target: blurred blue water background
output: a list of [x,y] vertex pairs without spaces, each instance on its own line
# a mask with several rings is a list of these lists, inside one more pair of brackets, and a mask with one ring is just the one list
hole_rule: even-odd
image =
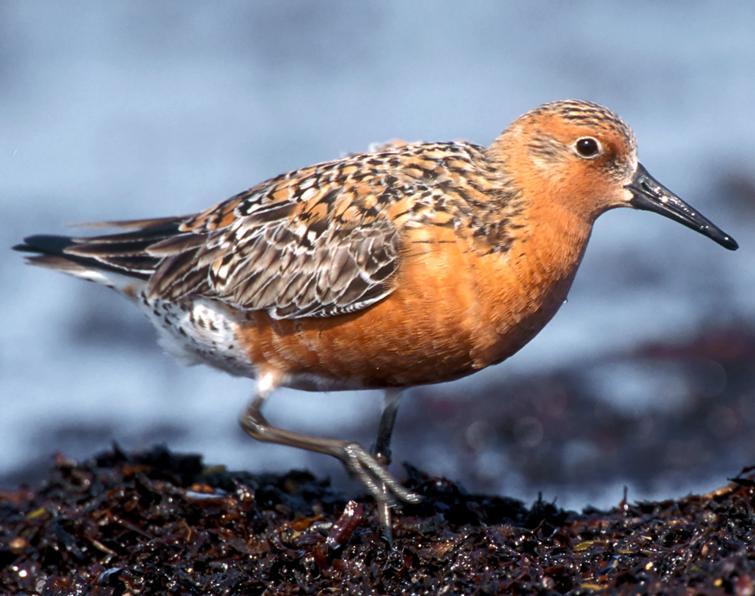
[[[24,2],[0,2],[0,246],[9,247],[31,232],[64,232],[67,223],[179,214],[200,210],[279,172],[367,148],[370,143],[395,138],[431,140],[467,139],[487,144],[520,113],[545,101],[576,96],[611,106],[631,124],[639,140],[640,158],[653,174],[733,235],[743,248],[732,254],[687,229],[648,213],[614,211],[600,219],[569,299],[554,321],[513,360],[453,385],[462,400],[467,387],[500,376],[524,374],[632,346],[644,340],[688,336],[706,322],[755,320],[752,207],[720,192],[725,177],[751,173],[755,162],[755,4],[744,2],[527,3],[424,1],[345,2]],[[130,449],[165,440],[172,448],[202,452],[208,460],[239,468],[278,470],[305,465],[341,478],[337,465],[295,450],[256,444],[242,436],[235,419],[250,393],[251,383],[202,367],[184,369],[160,352],[149,325],[133,307],[103,288],[23,265],[20,255],[0,249],[2,336],[0,340],[0,478],[14,479],[58,448],[77,458],[117,440]],[[283,391],[270,402],[269,417],[290,427],[338,436],[362,431],[377,419],[379,394],[311,394]],[[621,477],[605,487],[573,487],[557,496],[563,505],[617,502],[619,486],[632,481]],[[637,379],[616,367],[600,379],[627,409],[647,409],[649,400],[637,399]],[[431,447],[395,457],[473,484],[464,468],[450,466]],[[500,491],[530,499],[542,488],[502,477]],[[657,483],[635,491],[635,496],[686,492],[699,486]],[[718,481],[737,470],[721,469]],[[431,411],[424,422],[438,425]]]

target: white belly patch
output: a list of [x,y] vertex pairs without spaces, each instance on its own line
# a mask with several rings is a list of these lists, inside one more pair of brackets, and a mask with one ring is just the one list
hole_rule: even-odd
[[255,377],[257,372],[238,341],[238,323],[226,310],[223,306],[207,299],[194,299],[178,302],[148,299],[144,296],[139,303],[159,333],[158,341],[165,350],[185,364],[191,365],[201,363],[207,364],[239,376]]

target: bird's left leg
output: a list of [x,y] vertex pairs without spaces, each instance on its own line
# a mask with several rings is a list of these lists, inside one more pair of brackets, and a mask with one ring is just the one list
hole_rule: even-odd
[[[386,502],[390,502],[397,498],[414,504],[420,501],[421,497],[407,490],[397,482],[375,456],[371,455],[358,444],[350,441],[321,437],[290,431],[271,425],[261,411],[268,396],[278,384],[279,380],[273,372],[266,372],[260,376],[255,395],[240,417],[240,423],[245,432],[257,440],[286,445],[333,456],[342,461],[348,470],[362,482],[376,500],[379,512],[387,510]],[[395,414],[396,402],[381,421],[381,430],[378,441],[385,452],[388,447]],[[386,536],[390,536],[390,527],[384,529]],[[382,522],[384,517],[380,513]]]
[[372,450],[375,457],[383,466],[388,466],[391,462],[391,455],[390,444],[397,414],[399,404],[402,393],[400,389],[391,388],[385,390],[384,397],[384,404],[378,428],[377,438]]

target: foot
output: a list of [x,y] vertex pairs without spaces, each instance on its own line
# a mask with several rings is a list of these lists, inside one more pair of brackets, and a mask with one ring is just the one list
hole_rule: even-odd
[[378,503],[394,504],[397,499],[414,505],[422,500],[421,496],[404,488],[377,459],[356,443],[349,443],[344,446],[342,460],[349,471],[361,481]]

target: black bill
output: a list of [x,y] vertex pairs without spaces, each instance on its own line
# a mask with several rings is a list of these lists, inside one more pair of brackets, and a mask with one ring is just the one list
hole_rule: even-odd
[[632,192],[633,196],[630,203],[633,207],[658,213],[676,221],[708,237],[729,250],[736,250],[738,246],[737,242],[696,210],[652,177],[642,164],[638,164],[637,170],[630,184],[625,187]]

